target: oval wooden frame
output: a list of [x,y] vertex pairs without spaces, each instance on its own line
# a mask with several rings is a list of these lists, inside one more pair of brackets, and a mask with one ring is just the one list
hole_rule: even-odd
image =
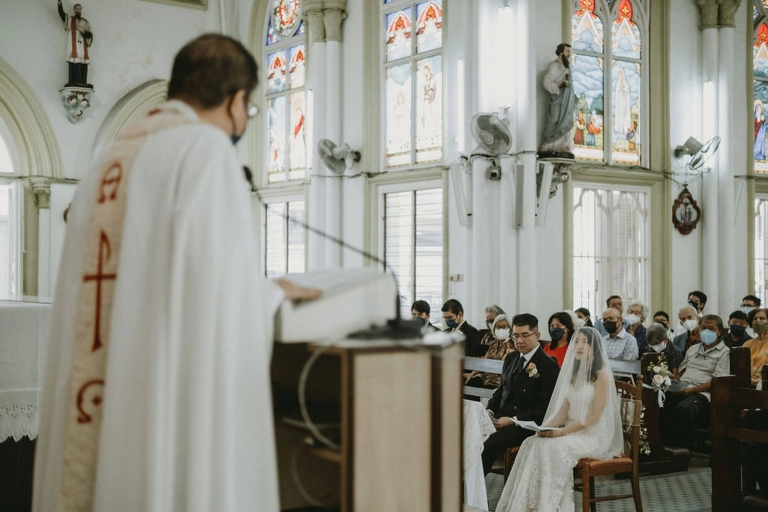
[[[672,219],[674,227],[683,235],[688,235],[696,228],[702,217],[702,212],[689,190],[685,187],[673,204],[672,209]],[[688,221],[681,220],[678,215],[678,211],[687,205],[689,205],[696,215],[695,218]]]

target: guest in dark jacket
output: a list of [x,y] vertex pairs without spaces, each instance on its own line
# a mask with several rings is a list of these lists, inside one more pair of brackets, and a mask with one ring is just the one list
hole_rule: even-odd
[[459,301],[455,299],[450,299],[444,303],[441,310],[443,313],[443,318],[447,327],[446,331],[459,331],[463,333],[465,337],[465,355],[469,357],[481,357],[483,353],[480,342],[480,336],[478,330],[465,321],[463,307]]

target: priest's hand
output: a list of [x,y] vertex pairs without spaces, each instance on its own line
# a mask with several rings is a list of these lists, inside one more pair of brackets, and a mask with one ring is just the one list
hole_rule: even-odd
[[302,287],[286,279],[282,278],[276,280],[277,284],[281,287],[285,295],[285,298],[294,301],[294,302],[306,300],[313,300],[319,298],[322,294],[321,290],[310,288]]

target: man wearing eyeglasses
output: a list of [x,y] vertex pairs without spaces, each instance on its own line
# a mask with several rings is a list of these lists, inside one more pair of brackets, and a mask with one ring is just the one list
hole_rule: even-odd
[[539,347],[540,333],[538,329],[538,320],[533,314],[518,314],[512,319],[515,350],[505,358],[500,384],[488,404],[488,411],[497,430],[485,442],[482,454],[484,472],[487,474],[491,469],[498,453],[509,448],[521,445],[524,440],[535,432],[516,426],[513,418],[524,421],[532,421],[541,424],[555,386],[559,372],[558,364]]
[[258,77],[255,59],[239,41],[213,33],[193,40],[176,54],[166,103],[126,127],[81,183],[70,210],[52,321],[36,451],[33,507],[38,512],[61,510],[127,510],[175,509],[237,512],[247,510],[279,511],[279,505],[270,375],[273,313],[281,299],[310,299],[319,294],[285,282],[267,283],[258,271],[258,239],[249,190],[233,144],[242,136],[256,109],[247,106]]

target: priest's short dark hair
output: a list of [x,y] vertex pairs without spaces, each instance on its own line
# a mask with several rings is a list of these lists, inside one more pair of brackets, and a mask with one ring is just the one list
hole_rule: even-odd
[[230,37],[219,34],[204,34],[186,44],[177,54],[174,61],[168,93],[168,99],[181,99],[195,106],[207,109],[213,108],[221,104],[228,98],[240,90],[244,90],[246,103],[257,84],[258,75],[256,62],[251,53],[238,41]]

